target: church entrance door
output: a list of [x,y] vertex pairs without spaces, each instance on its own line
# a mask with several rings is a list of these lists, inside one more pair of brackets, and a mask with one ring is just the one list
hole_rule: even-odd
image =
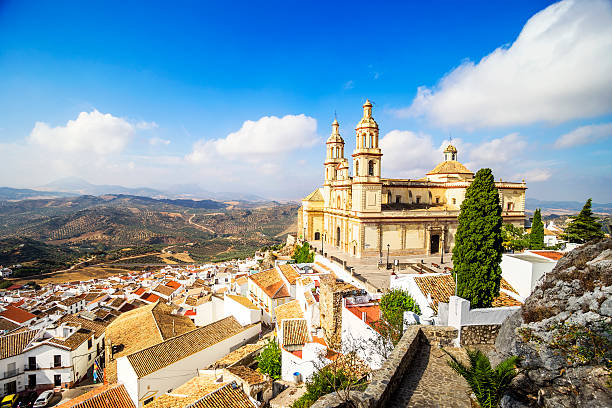
[[314,236],[314,240],[318,241],[319,239],[320,241],[320,232],[315,232]]
[[430,246],[430,252],[431,254],[435,254],[439,252],[439,250],[440,236],[436,234],[437,235],[431,235]]
[[341,232],[340,227],[337,227],[336,242],[336,246],[340,247],[340,238]]

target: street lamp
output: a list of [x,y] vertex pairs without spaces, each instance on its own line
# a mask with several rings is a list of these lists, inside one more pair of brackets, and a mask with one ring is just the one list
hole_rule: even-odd
[[390,244],[387,244],[387,269],[391,269],[388,267],[390,266],[389,263],[389,256]]
[[443,229],[441,236],[441,264],[444,264],[444,257],[443,259],[445,247],[444,242],[445,231]]
[[325,256],[324,255],[324,243],[325,237],[325,233],[324,231],[321,235],[321,255]]

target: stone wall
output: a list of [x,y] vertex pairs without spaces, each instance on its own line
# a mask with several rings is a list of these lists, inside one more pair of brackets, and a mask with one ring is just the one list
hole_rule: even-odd
[[320,284],[320,301],[319,305],[320,315],[320,326],[324,329],[325,339],[330,348],[336,350],[341,350],[342,305],[342,299],[348,296],[352,296],[361,291],[360,289],[346,282],[339,281],[334,274],[321,277]]
[[471,326],[466,326],[462,327],[461,332],[460,341],[462,346],[480,345],[484,344],[489,345],[494,345],[501,325],[473,325]]
[[[457,330],[451,327],[431,326],[420,326],[416,325],[408,328],[395,348],[380,370],[374,372],[370,382],[364,392],[355,391],[351,393],[351,400],[357,408],[384,408],[392,395],[397,389],[404,375],[408,371],[415,356],[422,351],[422,346],[426,344],[446,346],[450,344],[457,336]],[[335,392],[321,398],[310,408],[339,408],[349,406]]]

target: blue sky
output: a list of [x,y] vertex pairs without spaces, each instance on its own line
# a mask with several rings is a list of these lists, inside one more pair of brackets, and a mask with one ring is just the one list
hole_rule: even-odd
[[205,2],[101,2],[50,2],[0,1],[0,157],[6,170],[0,174],[0,186],[36,187],[62,177],[79,176],[93,182],[169,189],[191,184],[218,191],[247,191],[272,198],[298,199],[322,183],[324,147],[336,111],[348,152],[354,148],[354,127],[361,115],[361,106],[366,97],[375,102],[374,115],[380,126],[384,177],[420,177],[442,159],[441,149],[451,135],[459,150],[459,159],[473,170],[490,166],[498,178],[509,180],[527,179],[529,198],[612,202],[612,148],[612,5],[609,0],[554,3],[534,0],[505,2],[390,2],[382,5],[371,2]]

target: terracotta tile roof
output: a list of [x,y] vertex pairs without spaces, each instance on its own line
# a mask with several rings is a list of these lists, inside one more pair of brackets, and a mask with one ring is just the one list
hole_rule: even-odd
[[82,395],[57,406],[57,408],[136,408],[125,388],[123,384],[113,384],[111,385],[104,385],[96,388]]
[[0,316],[17,323],[22,324],[36,317],[35,315],[24,310],[18,307],[15,307],[11,305],[7,305],[4,311],[0,312]]
[[[186,316],[172,314],[174,308],[163,303],[155,303],[138,308],[122,314],[106,327],[105,341],[109,344],[124,346],[123,350],[114,355],[115,359],[150,347],[176,335],[184,334],[196,328],[195,324]],[[107,376],[110,382],[116,381],[116,360],[107,366]]]
[[274,310],[275,315],[278,326],[281,324],[282,320],[287,319],[303,319],[304,317],[299,301],[294,300],[278,306]]
[[229,294],[225,296],[240,304],[243,306],[253,310],[259,310],[249,299],[243,296],[237,295],[233,295]]
[[212,294],[207,294],[209,295],[201,296],[194,296],[196,295],[188,296],[185,300],[185,304],[189,305],[190,306],[198,306],[203,304],[211,300]]
[[249,276],[249,279],[253,281],[256,285],[260,287],[267,296],[273,299],[288,297],[290,297],[289,291],[280,276],[276,269],[272,268]]
[[233,382],[211,393],[194,403],[190,408],[256,408],[256,406],[251,402],[249,398],[237,384]]
[[226,382],[216,382],[212,379],[205,377],[195,377],[184,384],[172,391],[171,393],[165,394],[155,400],[151,403],[147,404],[147,408],[182,408],[190,406],[190,404],[215,391],[228,383]]
[[289,283],[289,284],[293,285],[296,283],[296,279],[300,277],[300,274],[294,269],[293,265],[289,264],[283,264],[278,266],[278,267],[285,278]]
[[166,282],[165,285],[175,290],[180,288],[181,286],[181,284],[173,280]]
[[139,288],[133,292],[135,295],[140,296],[144,293],[145,293],[145,289],[141,287]]
[[38,331],[36,330],[29,330],[21,332],[0,336],[0,360],[14,356],[22,353],[24,349],[28,346],[35,336]]
[[177,336],[155,345],[129,355],[127,357],[139,378],[143,377],[193,354],[207,348],[239,333],[251,327],[252,326],[242,327],[234,317],[230,316],[216,322]]
[[[445,274],[441,275],[433,275],[415,276],[414,280],[417,285],[425,297],[430,293],[432,300],[431,308],[437,312],[439,302],[447,303],[455,291],[455,284],[454,280],[450,274]],[[502,291],[493,301],[492,307],[513,306],[519,306],[522,304]],[[500,286],[515,293],[517,292],[502,277],[502,282]]]
[[110,302],[110,307],[117,309],[127,301],[125,299],[121,297],[116,297],[118,298],[113,299],[111,303]]
[[534,254],[542,256],[556,261],[562,258],[564,255],[563,253],[552,251],[530,251]]
[[266,382],[264,375],[259,372],[245,366],[240,365],[238,366],[227,367],[226,370],[246,383],[250,385],[260,384]]
[[214,363],[212,367],[219,368],[223,368],[234,364],[238,362],[244,358],[262,349],[266,344],[262,342],[259,342],[255,344],[247,344],[231,352]]
[[288,346],[303,345],[308,342],[309,338],[309,334],[306,319],[285,319],[282,323],[283,342],[283,346]]
[[61,346],[66,347],[72,351],[76,350],[79,346],[92,337],[94,333],[90,330],[81,328],[73,333],[67,339],[62,339],[55,337],[49,340],[48,342]]
[[236,284],[240,285],[241,286],[247,284],[248,280],[249,279],[245,276],[243,276],[236,279]]
[[70,297],[65,299],[64,299],[57,303],[68,307],[79,302],[84,300],[78,297]]
[[79,326],[86,329],[90,330],[94,333],[95,337],[99,337],[105,333],[106,327],[107,325],[102,323],[89,320],[78,316],[74,314],[62,316],[56,323],[58,324],[62,324],[66,323]]
[[160,296],[150,293],[146,293],[139,298],[143,300],[143,301],[151,303],[154,303],[160,300]]
[[169,296],[173,294],[175,290],[175,289],[168,286],[162,285],[158,285],[154,290],[154,292],[156,292],[166,296]]
[[21,326],[16,323],[12,322],[2,317],[0,317],[0,331],[3,331],[10,332],[20,327]]

